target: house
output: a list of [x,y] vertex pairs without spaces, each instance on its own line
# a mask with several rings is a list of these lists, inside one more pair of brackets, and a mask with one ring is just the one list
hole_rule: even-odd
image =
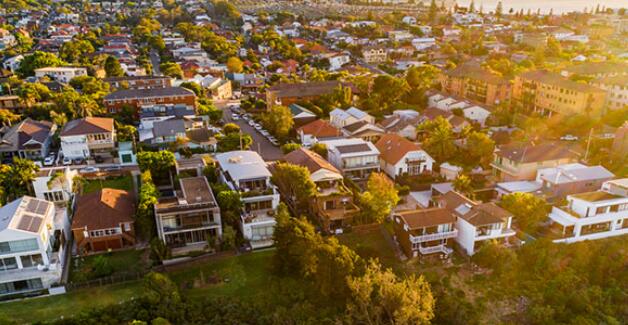
[[345,137],[360,138],[366,141],[374,142],[378,140],[385,132],[382,128],[376,125],[363,120],[344,126],[341,131]]
[[512,89],[512,101],[518,103],[525,109],[540,113],[549,116],[556,114],[567,116],[575,114],[579,114],[595,116],[599,116],[602,112],[603,107],[606,101],[606,91],[586,84],[573,81],[562,77],[561,75],[542,70],[525,72],[515,77],[514,83]]
[[95,192],[79,196],[76,200],[72,222],[72,230],[77,251],[79,255],[84,255],[131,247],[136,243],[134,219],[136,208],[135,197],[127,191],[108,188],[104,188]]
[[78,171],[70,169],[69,167],[59,167],[57,168],[42,169],[37,172],[35,177],[32,182],[33,191],[37,199],[44,200],[55,203],[68,203],[74,195],[73,190],[74,177],[78,176]]
[[417,136],[416,128],[420,122],[419,113],[415,111],[402,110],[404,111],[396,111],[391,115],[384,118],[379,124],[383,128],[386,133],[396,134],[403,137],[413,140],[415,140]]
[[375,145],[380,154],[379,158],[380,164],[380,168],[390,177],[394,180],[398,177],[408,175],[413,176],[431,172],[435,160],[418,145],[410,141],[405,138],[395,134],[384,134]]
[[252,249],[267,247],[273,245],[273,235],[275,222],[274,211],[279,203],[280,196],[271,180],[271,174],[266,164],[259,154],[253,151],[233,151],[220,153],[215,156],[220,174],[219,179],[231,189],[240,193],[242,204],[242,214],[240,218],[240,224],[243,237],[250,242]]
[[320,141],[330,140],[335,139],[342,138],[342,134],[341,131],[333,126],[327,121],[318,119],[307,124],[297,129],[297,134],[299,138],[302,145],[306,147],[310,147]]
[[417,22],[416,18],[411,16],[405,16],[402,18],[402,22],[405,24],[410,25],[415,25]]
[[124,89],[118,90],[107,95],[103,98],[103,102],[108,112],[113,114],[122,111],[125,107],[129,107],[138,112],[141,106],[152,105],[173,104],[171,105],[182,104],[196,108],[196,95],[190,90],[180,87],[168,87],[166,88],[129,89]]
[[463,117],[458,116],[448,111],[438,109],[438,108],[429,107],[423,111],[422,121],[429,120],[433,120],[440,116],[449,122],[451,126],[454,133],[460,133],[467,127],[472,125]]
[[291,104],[299,102],[306,102],[314,100],[321,96],[330,94],[338,87],[342,85],[339,81],[321,81],[317,82],[295,83],[293,84],[279,83],[266,89],[266,102],[269,108],[276,105],[288,106]]
[[112,118],[90,117],[78,119],[66,123],[60,134],[61,149],[64,157],[85,159],[95,156],[110,156],[115,147],[116,136],[115,135],[114,121]]
[[73,78],[81,76],[87,76],[87,69],[83,67],[48,67],[44,68],[34,69],[35,77],[39,80],[46,76],[53,80],[58,81],[64,83],[69,83]]
[[323,56],[329,61],[331,71],[336,71],[340,69],[346,64],[348,64],[351,60],[351,56],[347,53],[342,52],[338,53],[331,53],[328,55]]
[[508,242],[509,238],[517,234],[512,228],[512,214],[492,203],[478,203],[471,200],[456,191],[450,191],[436,199],[438,206],[449,210],[456,218],[456,223],[455,228],[459,231],[455,239],[462,249],[468,255],[472,255],[485,243],[492,240]]
[[436,44],[436,39],[431,37],[419,37],[421,38],[416,38],[412,39],[411,43],[414,48],[418,51],[421,52],[429,49],[435,46]]
[[440,75],[439,79],[443,90],[447,94],[474,101],[483,104],[491,106],[498,104],[510,98],[510,84],[508,80],[486,70],[476,63],[465,63]]
[[554,242],[563,243],[572,243],[580,241],[600,239],[628,234],[628,177],[623,179],[611,180],[604,183],[600,190],[568,195],[566,207],[553,207],[549,215],[554,237]]
[[222,228],[220,210],[205,176],[189,177],[179,179],[180,190],[175,191],[175,197],[160,198],[154,209],[158,236],[165,244],[172,249],[174,254],[178,252],[186,252],[194,248],[201,250],[207,245],[210,238],[218,238],[222,236]]
[[319,141],[326,145],[328,153],[328,161],[339,170],[341,171],[344,176],[356,180],[366,180],[371,172],[379,172],[380,168],[379,159],[379,151],[372,143],[359,138],[353,138],[349,139],[343,139]]
[[1,135],[0,142],[0,153],[5,160],[15,157],[24,158],[34,160],[40,160],[44,158],[48,155],[53,136],[56,131],[57,126],[51,122],[47,121],[37,121],[27,118],[26,119],[11,127]]
[[19,96],[14,95],[2,95],[4,96],[0,96],[0,109],[6,109],[11,111],[15,111],[21,108],[22,107]]
[[316,216],[321,223],[323,231],[331,233],[341,233],[346,229],[352,225],[354,216],[360,211],[353,201],[353,193],[344,185],[342,173],[322,157],[316,153],[304,148],[300,148],[291,152],[284,157],[285,161],[292,164],[306,167],[310,173],[310,177],[316,186],[316,192],[311,199],[310,204],[310,212]]
[[19,55],[13,56],[7,59],[2,63],[2,67],[5,69],[10,71],[14,73],[19,69],[21,62],[24,58],[24,56],[20,54]]
[[209,91],[211,95],[213,100],[224,100],[231,99],[233,95],[232,89],[232,85],[230,80],[219,78],[213,78],[212,82],[209,83],[205,88]]
[[2,257],[0,264],[0,297],[21,294],[26,294],[30,295],[48,288],[60,282],[67,253],[68,219],[64,209],[57,210],[53,203],[27,196],[25,196],[6,204],[0,208],[0,247],[2,247]]
[[314,113],[302,106],[297,104],[292,104],[288,106],[292,115],[295,127],[299,127],[315,121],[318,117]]
[[483,127],[491,114],[491,111],[484,107],[467,100],[460,100],[454,97],[438,92],[433,92],[428,95],[428,107],[435,108],[452,113],[456,110],[460,110],[465,118],[478,124]]
[[7,30],[3,28],[0,28],[0,50],[5,50],[11,48],[17,44],[16,38]]
[[375,124],[375,118],[367,113],[355,107],[351,107],[345,110],[338,108],[335,109],[330,112],[330,121],[331,125],[337,128],[342,128],[348,125],[353,124],[357,122],[364,121],[370,124]]
[[118,147],[118,157],[120,165],[133,165],[137,164],[137,158],[133,147],[134,147],[132,142],[128,141],[126,142],[119,142]]
[[171,82],[171,78],[167,76],[123,76],[119,77],[112,77],[104,78],[103,81],[109,84],[111,88],[116,89],[140,89],[163,88],[168,88],[172,86]]
[[363,48],[361,53],[363,58],[366,63],[373,64],[384,63],[387,59],[387,52],[385,48],[379,47],[368,46]]
[[534,180],[539,169],[553,167],[570,163],[574,163],[578,161],[578,155],[559,143],[551,142],[544,142],[539,144],[526,144],[516,143],[499,146],[495,149],[493,162],[490,164],[493,168],[493,173],[499,180],[505,181]]
[[460,174],[463,172],[463,168],[459,166],[453,165],[448,162],[443,162],[439,167],[440,172],[439,175],[444,179],[450,181],[455,180],[458,176]]
[[452,242],[448,239],[456,238],[459,230],[455,229],[456,217],[448,210],[444,208],[430,208],[415,210],[398,212],[393,215],[393,227],[395,235],[395,239],[406,256],[410,258],[437,253],[448,255],[454,251],[451,247]]
[[571,164],[561,165],[554,167],[539,169],[537,175],[536,182],[540,183],[544,192],[546,197],[556,199],[563,198],[567,195],[592,191],[599,189],[603,183],[614,178],[615,175],[602,166],[586,166],[576,162]]

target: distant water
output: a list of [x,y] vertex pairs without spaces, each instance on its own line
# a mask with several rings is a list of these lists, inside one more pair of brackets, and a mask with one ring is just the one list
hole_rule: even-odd
[[[599,4],[601,9],[604,5],[608,8],[628,8],[628,0],[602,0],[598,1],[584,0],[502,0],[504,11],[507,12],[512,8],[515,10],[523,9],[525,13],[529,8],[534,12],[540,8],[542,13],[548,13],[552,8],[555,15],[556,14],[577,11],[583,11],[585,7],[589,11],[594,8]],[[475,8],[479,10],[481,4],[482,4],[484,12],[493,11],[499,1],[497,0],[474,0]],[[472,1],[468,0],[457,0],[457,3],[462,6],[467,6]]]

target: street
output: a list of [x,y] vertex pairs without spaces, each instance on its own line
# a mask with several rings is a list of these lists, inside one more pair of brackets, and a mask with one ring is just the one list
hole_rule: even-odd
[[231,116],[232,113],[226,105],[226,103],[221,103],[215,102],[217,107],[223,110],[223,118],[226,123],[233,123],[239,126],[243,134],[248,134],[252,137],[253,141],[250,149],[259,153],[265,161],[274,161],[282,158],[283,154],[279,148],[274,146],[273,144],[255,129],[247,124],[247,121],[241,119],[237,120],[233,120]]
[[149,55],[151,62],[151,63],[153,70],[153,75],[155,76],[159,76],[161,75],[160,68],[160,64],[161,58],[160,58],[158,53],[154,50],[152,50]]

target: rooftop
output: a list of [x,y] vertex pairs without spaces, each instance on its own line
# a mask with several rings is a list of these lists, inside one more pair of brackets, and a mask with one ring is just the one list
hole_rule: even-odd
[[400,217],[401,217],[411,230],[415,229],[435,226],[443,224],[455,223],[456,217],[452,213],[446,209],[442,208],[432,208],[430,209],[425,209],[409,211],[404,211],[395,214]]
[[571,197],[583,200],[589,202],[598,202],[617,199],[623,199],[624,197],[606,192],[604,191],[594,191],[592,192],[581,193],[570,195],[570,197]]
[[495,154],[516,162],[525,163],[564,159],[570,158],[575,160],[578,156],[575,152],[571,151],[567,147],[555,142],[543,142],[545,143],[535,144],[516,143],[499,146]]
[[519,77],[525,80],[533,80],[537,82],[575,91],[578,92],[586,92],[590,93],[592,92],[605,93],[605,91],[587,84],[578,82],[572,81],[561,76],[561,75],[544,70],[536,70],[522,73]]
[[97,229],[103,229],[119,227],[120,223],[134,222],[134,217],[136,205],[134,196],[127,191],[108,188],[103,188],[102,190],[84,195],[82,195],[77,198],[74,216],[72,222],[72,229],[83,228],[92,230]]
[[222,170],[227,173],[234,180],[262,178],[272,177],[264,161],[259,154],[253,151],[243,151],[234,151],[216,154],[215,158]]
[[180,96],[195,96],[194,92],[185,88],[179,87],[168,87],[166,88],[135,89],[126,89],[118,90],[109,94],[104,97],[104,100],[119,100],[143,98],[167,97]]
[[114,130],[114,121],[112,118],[92,117],[87,117],[85,118],[73,120],[65,124],[60,136],[66,136],[83,135],[87,134],[111,132]]

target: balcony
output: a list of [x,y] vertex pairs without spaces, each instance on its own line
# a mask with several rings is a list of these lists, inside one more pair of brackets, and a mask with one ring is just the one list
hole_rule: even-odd
[[188,224],[176,226],[164,225],[162,229],[164,233],[168,233],[181,231],[185,230],[196,229],[211,228],[220,226],[219,225],[219,224],[215,222],[211,222],[206,222],[196,223],[192,224]]
[[423,255],[431,254],[436,253],[442,253],[448,255],[452,253],[453,249],[449,248],[444,245],[437,245],[439,246],[435,246],[425,247],[419,246],[419,252]]
[[343,170],[348,171],[346,170],[360,169],[379,168],[380,164],[379,165],[379,161],[375,162],[359,164],[351,164],[343,163]]
[[254,189],[252,190],[240,188],[240,194],[241,198],[257,197],[258,196],[272,195],[276,194],[275,189],[274,187],[267,187],[269,188],[261,189]]
[[513,175],[517,175],[519,172],[520,171],[516,168],[509,165],[505,165],[497,162],[496,161],[492,161],[490,165],[494,168],[498,169],[509,174]]
[[428,234],[417,236],[411,236],[410,240],[411,240],[412,243],[418,243],[445,239],[452,238],[456,237],[458,233],[458,229],[453,229],[455,230],[445,232],[441,232]]
[[476,236],[475,240],[477,241],[482,240],[499,238],[512,236],[516,234],[516,231],[515,231],[511,229],[493,229],[491,230],[480,230],[476,231]]

